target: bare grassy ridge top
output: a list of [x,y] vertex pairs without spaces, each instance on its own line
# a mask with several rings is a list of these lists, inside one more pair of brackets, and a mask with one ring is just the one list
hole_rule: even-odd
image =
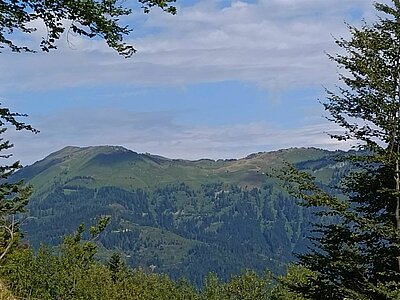
[[326,156],[331,156],[333,152],[312,148],[295,148],[270,152],[259,152],[240,159],[232,159],[216,160],[204,159],[193,161],[177,159],[169,159],[164,157],[148,154],[140,154],[119,146],[98,146],[94,147],[66,147],[23,169],[16,175],[17,179],[23,178],[35,187],[35,194],[46,193],[56,185],[93,188],[105,186],[114,186],[130,190],[137,188],[151,188],[155,186],[166,185],[181,182],[197,187],[205,183],[219,181],[234,185],[253,187],[262,185],[265,181],[265,174],[276,168],[285,160],[295,163],[312,159],[319,159]]

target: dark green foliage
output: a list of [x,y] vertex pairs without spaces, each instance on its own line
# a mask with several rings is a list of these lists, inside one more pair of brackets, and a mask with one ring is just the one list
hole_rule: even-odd
[[339,39],[337,43],[346,53],[330,57],[345,71],[340,78],[344,84],[335,91],[328,91],[328,98],[324,106],[331,115],[330,119],[342,127],[344,132],[331,137],[341,140],[357,140],[359,149],[365,150],[358,155],[349,156],[347,162],[353,165],[355,171],[349,174],[341,183],[335,193],[320,187],[308,173],[300,172],[289,166],[281,178],[287,180],[294,195],[304,199],[303,205],[311,207],[318,207],[317,215],[332,218],[335,222],[323,222],[315,226],[318,235],[313,240],[316,246],[307,254],[300,256],[301,263],[310,270],[312,275],[302,282],[290,281],[283,282],[290,292],[300,292],[305,298],[313,299],[399,299],[400,295],[400,52],[400,1],[393,0],[390,5],[376,3],[376,8],[381,17],[377,22],[371,25],[364,24],[361,29],[348,26],[353,37],[349,40]]
[[93,258],[97,248],[92,242],[83,240],[83,227],[79,227],[75,235],[66,237],[63,243],[57,252],[43,247],[35,254],[29,249],[20,249],[9,256],[1,266],[0,273],[16,296],[31,299],[70,299],[129,300],[133,299],[144,300],[154,299],[177,300],[235,300],[269,300],[273,289],[271,276],[269,272],[259,275],[252,271],[245,271],[242,275],[233,277],[227,282],[221,282],[216,275],[208,275],[203,291],[198,291],[186,280],[173,281],[165,275],[147,272],[142,269],[131,269],[125,266],[119,255],[113,254],[106,266],[99,263]]
[[[28,199],[31,193],[31,188],[24,185],[22,180],[16,181],[9,181],[9,177],[12,176],[15,171],[21,168],[19,161],[11,164],[0,166],[0,261],[6,255],[19,238],[19,222],[16,214],[23,212],[23,211],[28,202]],[[18,121],[17,117],[22,117],[26,115],[16,113],[12,113],[8,108],[0,108],[0,134],[4,134],[10,125],[17,130],[26,130],[34,132],[38,132],[30,126],[22,122]],[[0,151],[6,151],[14,146],[9,142],[0,137]],[[7,153],[0,155],[0,159],[8,159],[11,155]]]
[[119,281],[120,279],[121,274],[123,274],[125,270],[126,272],[126,267],[125,263],[122,258],[122,256],[118,253],[113,253],[110,258],[108,262],[107,261],[107,266],[111,272],[111,277],[113,282]]
[[[174,278],[186,277],[200,286],[205,275],[212,271],[217,273],[224,280],[246,268],[250,268],[261,271],[268,267],[276,271],[283,271],[285,263],[293,259],[292,253],[293,249],[302,249],[306,245],[303,237],[308,228],[307,223],[311,215],[306,214],[283,194],[275,191],[271,194],[271,188],[246,190],[233,186],[224,188],[225,194],[214,195],[222,188],[218,184],[212,188],[208,185],[199,190],[194,190],[185,185],[176,185],[158,189],[152,192],[144,192],[140,190],[130,192],[113,187],[103,188],[96,190],[80,189],[65,194],[62,189],[57,189],[44,200],[33,198],[30,208],[30,215],[40,217],[30,219],[25,223],[26,237],[36,245],[40,242],[49,242],[56,246],[59,242],[58,237],[73,229],[83,220],[89,220],[99,215],[109,215],[113,217],[109,227],[98,240],[106,249],[117,249],[125,253],[128,265],[145,266],[155,265],[157,271],[167,272]],[[207,190],[210,196],[206,196]]]
[[[24,224],[25,238],[37,248],[42,243],[56,245],[62,242],[60,237],[72,231],[82,222],[87,223],[98,216],[111,216],[110,225],[97,241],[102,245],[99,257],[105,258],[108,252],[119,251],[127,265],[168,273],[174,280],[185,276],[198,287],[202,286],[205,276],[210,272],[216,272],[221,280],[227,280],[234,274],[240,274],[245,268],[261,272],[267,268],[276,273],[283,274],[287,263],[294,260],[293,252],[304,252],[309,244],[305,237],[310,231],[309,221],[315,220],[310,211],[297,206],[294,198],[275,186],[273,181],[262,173],[270,168],[271,161],[280,165],[280,157],[290,157],[292,161],[302,163],[300,167],[309,168],[324,179],[321,185],[325,187],[346,170],[346,166],[337,166],[331,157],[344,154],[312,149],[294,149],[270,153],[257,154],[245,159],[232,161],[173,161],[163,158],[134,153],[119,147],[97,147],[81,149],[69,147],[21,171],[17,176],[29,175],[33,184],[41,187],[39,192],[34,194],[29,207],[31,217]],[[245,181],[249,174],[255,173],[263,178],[262,183]],[[147,178],[159,178],[152,186],[140,187]],[[102,186],[103,178],[112,180],[113,186]],[[236,172],[226,173],[225,170],[235,168]],[[69,165],[68,172],[64,171],[64,165]],[[168,180],[173,182],[169,184],[160,184]],[[257,166],[262,169],[257,173]]]
[[[43,22],[47,30],[47,36],[42,37],[40,45],[41,49],[47,52],[52,49],[56,49],[56,41],[61,37],[64,32],[73,33],[92,38],[97,36],[105,40],[109,47],[115,49],[118,53],[127,57],[131,56],[136,50],[131,46],[123,42],[123,37],[132,31],[129,27],[120,24],[120,18],[132,12],[132,7],[128,7],[115,0],[103,0],[99,1],[95,0],[75,1],[71,0],[65,1],[48,1],[19,0],[15,1],[8,1],[0,3],[0,48],[4,48],[5,45],[15,52],[27,51],[34,52],[29,47],[15,44],[11,37],[14,31],[19,31],[26,34],[30,34],[38,29],[33,25],[35,21],[39,21]],[[138,0],[145,12],[149,12],[151,7],[157,6],[170,13],[175,14],[177,9],[169,4],[176,0]],[[64,22],[68,20],[70,25],[66,27]]]

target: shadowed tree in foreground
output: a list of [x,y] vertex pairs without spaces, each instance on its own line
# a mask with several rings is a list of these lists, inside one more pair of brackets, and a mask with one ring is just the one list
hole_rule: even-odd
[[[92,38],[98,37],[102,39],[112,48],[125,57],[130,57],[136,50],[132,45],[126,44],[123,40],[124,36],[128,35],[132,30],[129,26],[121,25],[120,18],[132,13],[132,8],[128,6],[129,2],[113,0],[86,0],[82,1],[70,0],[55,0],[47,1],[25,0],[17,0],[15,1],[5,1],[0,3],[0,48],[7,46],[14,52],[20,52],[22,51],[33,52],[34,50],[26,46],[16,44],[13,40],[13,35],[17,32],[26,34],[30,34],[37,30],[38,26],[44,25],[47,32],[46,36],[43,36],[40,45],[40,49],[47,52],[52,49],[56,49],[55,43],[61,37],[64,32],[72,33]],[[146,14],[153,7],[158,7],[169,13],[176,14],[176,8],[170,5],[176,0],[137,0]]]
[[[9,165],[4,165],[0,166],[0,251],[0,260],[2,260],[12,247],[17,244],[19,237],[17,214],[23,212],[24,208],[28,202],[28,199],[31,193],[30,187],[24,186],[23,181],[13,182],[9,182],[8,179],[13,173],[21,167],[20,162],[16,162]],[[17,113],[13,113],[9,110],[5,108],[0,108],[0,134],[4,134],[10,125],[17,130],[28,130],[36,133],[37,131],[30,126],[16,119],[20,117],[24,116]],[[9,142],[0,137],[0,152],[3,153],[14,146]],[[10,154],[0,154],[0,158],[5,159],[9,158]]]
[[377,22],[371,25],[365,24],[360,28],[348,26],[352,36],[350,40],[340,39],[336,41],[343,53],[329,57],[337,63],[342,72],[340,76],[341,83],[335,91],[327,90],[328,97],[323,107],[330,113],[329,119],[344,129],[344,133],[331,136],[338,140],[351,140],[359,142],[357,148],[364,151],[348,158],[347,162],[355,165],[356,171],[346,177],[338,189],[339,196],[334,196],[321,190],[313,182],[312,176],[297,171],[289,166],[283,177],[290,182],[291,192],[304,200],[303,205],[318,207],[318,215],[335,218],[335,222],[316,225],[317,237],[313,239],[316,248],[309,253],[300,257],[300,262],[314,272],[307,282],[298,285],[294,284],[290,287],[311,299],[399,299],[400,293],[400,118],[400,0],[392,0],[390,5],[377,3],[375,7],[380,17]]

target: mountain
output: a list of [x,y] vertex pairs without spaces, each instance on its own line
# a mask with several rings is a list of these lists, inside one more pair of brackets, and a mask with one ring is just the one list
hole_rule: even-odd
[[22,226],[26,239],[36,247],[41,243],[56,245],[60,243],[64,235],[72,233],[80,223],[91,224],[100,216],[109,215],[112,221],[98,241],[105,257],[109,251],[118,251],[123,253],[127,263],[168,273],[174,278],[185,276],[198,285],[202,284],[203,277],[211,270],[226,279],[247,267],[261,271],[266,268],[279,272],[283,270],[285,265],[294,259],[293,252],[302,252],[308,245],[306,237],[310,234],[310,223],[313,219],[310,209],[301,207],[266,174],[280,167],[285,160],[295,164],[298,168],[308,170],[316,176],[321,185],[328,189],[338,181],[349,168],[336,160],[346,153],[339,151],[333,152],[312,148],[297,148],[252,154],[242,159],[214,160],[204,159],[193,161],[166,158],[149,154],[140,154],[118,146],[80,147],[68,147],[51,154],[44,159],[22,169],[14,175],[14,180],[24,179],[35,188],[29,206],[29,217]]

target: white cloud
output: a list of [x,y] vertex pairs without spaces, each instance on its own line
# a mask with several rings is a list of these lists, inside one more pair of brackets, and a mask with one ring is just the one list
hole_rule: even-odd
[[[339,37],[348,35],[344,20],[357,24],[362,17],[368,20],[374,19],[373,0],[260,0],[255,3],[236,1],[221,9],[218,5],[219,0],[201,0],[195,5],[181,8],[177,16],[172,16],[156,11],[146,17],[135,14],[132,21],[145,20],[143,27],[136,30],[150,31],[148,35],[130,40],[140,52],[131,59],[126,60],[117,55],[101,41],[94,41],[71,37],[73,48],[69,47],[65,40],[61,41],[59,50],[48,54],[0,54],[0,94],[8,95],[15,91],[45,91],[68,87],[115,85],[134,86],[188,85],[194,83],[228,81],[233,80],[256,83],[267,89],[269,95],[275,95],[276,91],[316,85],[334,83],[337,77],[335,67],[327,58],[324,52],[334,53],[338,51],[331,35]],[[84,146],[106,144],[121,145],[139,152],[149,152],[173,158],[237,158],[253,152],[296,146],[312,146],[333,149],[346,146],[332,140],[323,132],[337,130],[326,123],[286,129],[257,121],[229,126],[199,126],[178,124],[174,115],[167,113],[152,113],[142,114],[116,110],[101,111],[93,109],[89,112],[65,111],[52,117],[35,115],[29,111],[31,120],[43,132],[38,135],[10,132],[9,136],[16,146],[14,154],[25,163],[30,163],[66,145]],[[356,20],[350,20],[356,15]]]
[[231,5],[222,9],[218,8],[217,1],[200,1],[196,5],[181,8],[177,16],[171,16],[156,10],[148,16],[143,27],[136,30],[151,30],[145,37],[130,40],[140,52],[130,60],[122,59],[105,46],[103,42],[86,40],[75,37],[69,37],[75,49],[69,49],[65,40],[60,43],[60,50],[49,54],[0,54],[0,63],[5,71],[0,73],[0,92],[12,89],[56,89],[60,87],[71,86],[110,84],[179,85],[192,83],[234,80],[256,82],[260,85],[268,88],[287,87],[330,83],[336,79],[335,66],[328,61],[323,51],[333,53],[337,51],[331,35],[346,36],[347,30],[343,21],[350,18],[356,10],[366,19],[373,18],[372,0],[260,0],[256,3],[250,4],[243,1],[232,1]]
[[148,152],[172,158],[197,159],[202,158],[241,158],[253,152],[275,150],[294,146],[303,147],[319,147],[327,149],[347,149],[349,145],[334,141],[327,136],[326,131],[334,133],[338,129],[330,123],[309,125],[293,129],[284,129],[261,122],[237,124],[233,126],[194,126],[180,125],[176,120],[173,114],[164,112],[144,113],[137,113],[118,110],[90,110],[77,112],[73,111],[65,111],[51,117],[39,116],[30,116],[36,120],[35,125],[43,131],[38,136],[31,133],[10,131],[6,135],[11,139],[15,145],[13,151],[15,159],[19,159],[25,164],[29,164],[67,145],[83,146],[98,145],[120,145],[138,152]]

